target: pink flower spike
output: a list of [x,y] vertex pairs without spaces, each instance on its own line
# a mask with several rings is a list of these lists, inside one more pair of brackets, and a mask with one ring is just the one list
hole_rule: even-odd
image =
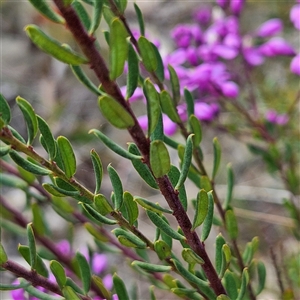
[[239,93],[239,89],[238,85],[234,82],[230,81],[228,81],[220,85],[223,95],[229,98],[235,98],[237,97]]
[[275,18],[267,21],[262,24],[261,25],[257,30],[256,32],[258,36],[263,37],[268,37],[276,34],[282,31],[283,25],[281,20],[277,18]]
[[94,273],[99,274],[106,270],[108,262],[107,263],[107,258],[105,254],[97,254],[97,253],[93,255],[92,262],[92,269]]
[[295,4],[297,5],[294,5],[290,11],[290,19],[296,29],[300,30],[300,4]]
[[263,55],[271,57],[273,56],[282,55],[286,55],[288,56],[295,55],[295,52],[292,46],[283,39],[284,38],[279,37],[275,37],[273,38],[272,38],[264,44],[260,46],[260,51]]
[[293,58],[291,62],[290,67],[291,72],[300,76],[300,54],[299,54]]

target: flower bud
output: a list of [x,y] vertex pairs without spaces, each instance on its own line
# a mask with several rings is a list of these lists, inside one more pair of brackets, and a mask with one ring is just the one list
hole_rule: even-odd
[[263,37],[268,37],[278,33],[282,30],[283,26],[281,19],[275,18],[267,21],[262,24],[261,25],[257,30],[256,32],[258,36]]
[[300,76],[300,54],[299,54],[293,58],[291,62],[290,67],[291,72]]
[[239,93],[239,89],[238,85],[234,82],[230,81],[228,81],[221,84],[221,90],[224,96],[225,96],[229,98],[235,98],[237,97]]
[[283,39],[284,38],[278,37],[276,37],[272,38],[268,41],[267,42],[260,46],[260,53],[266,56],[271,57],[279,55],[285,55],[289,56],[291,55],[295,55],[295,52],[292,46]]
[[300,30],[300,4],[295,4],[297,5],[294,5],[290,11],[290,19],[296,29]]

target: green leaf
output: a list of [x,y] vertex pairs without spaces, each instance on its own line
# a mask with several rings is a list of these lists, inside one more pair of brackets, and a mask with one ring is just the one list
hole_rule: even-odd
[[165,145],[162,141],[158,140],[156,140],[151,142],[150,147],[150,162],[151,168],[155,177],[159,178],[165,175],[169,172],[171,166],[169,153]]
[[115,18],[112,22],[110,28],[110,37],[109,41],[110,47],[110,80],[114,80],[120,76],[123,72],[124,66],[127,59],[128,53],[128,49],[127,38],[128,34],[122,22],[119,18]]
[[103,168],[102,163],[100,157],[95,150],[96,149],[92,149],[90,152],[90,155],[92,160],[93,168],[95,176],[96,187],[95,188],[95,194],[99,193],[101,186],[102,179],[103,175]]
[[83,290],[69,277],[67,277],[66,284],[66,286],[70,286],[74,291],[80,294],[84,294]]
[[100,24],[102,14],[103,6],[104,1],[102,0],[96,0],[98,1],[93,1],[93,7],[91,24],[89,30],[89,34],[92,36],[98,28]]
[[189,300],[202,300],[203,298],[198,294],[196,289],[178,288],[173,288],[172,287],[171,292],[180,297],[183,298],[183,299],[188,297]]
[[161,140],[162,142],[164,138],[164,134],[163,121],[162,114],[163,113],[159,112],[157,125],[156,126],[150,136],[150,141],[157,140]]
[[0,116],[4,122],[5,125],[9,124],[11,120],[11,111],[9,105],[7,101],[1,93],[0,95],[0,107],[1,109]]
[[182,167],[179,179],[175,187],[175,190],[178,190],[184,183],[187,177],[192,160],[193,152],[193,134],[190,134],[187,139],[185,148],[184,155],[182,163]]
[[156,298],[154,292],[154,286],[150,286],[149,288],[150,296],[150,300],[156,300]]
[[114,126],[120,129],[126,129],[130,127],[134,126],[135,122],[133,118],[129,112],[127,111],[125,107],[124,107],[113,98],[107,95],[106,95],[99,97],[98,103],[102,113],[107,120]]
[[160,110],[159,95],[150,79],[149,78],[144,81],[143,90],[147,100],[147,106],[148,126],[148,133],[149,137],[152,134],[156,127],[158,123],[160,115]]
[[185,88],[184,90],[184,94],[185,100],[187,104],[187,112],[189,119],[191,115],[194,115],[194,99],[192,94],[189,90]]
[[[136,159],[131,161],[135,169],[143,180],[151,187],[155,189],[158,189],[158,186],[150,170],[146,164],[142,162],[141,158],[140,160]],[[129,143],[129,147],[128,148],[129,152],[135,155],[140,155],[140,153],[137,147],[134,143]]]
[[11,151],[9,154],[12,159],[13,159],[15,163],[27,171],[34,174],[39,175],[48,175],[52,173],[53,172],[49,170],[41,167],[35,164],[30,162],[30,161],[25,159],[19,155],[16,151]]
[[265,287],[266,279],[266,268],[263,262],[259,261],[257,264],[258,282],[258,286],[255,294],[258,295],[262,292]]
[[221,294],[223,295],[219,295],[216,299],[217,300],[230,300],[232,299],[227,296],[227,295]]
[[132,225],[135,223],[138,218],[139,212],[138,206],[133,197],[128,191],[125,191],[123,194],[123,206],[125,206],[128,218],[128,222]]
[[109,240],[109,238],[105,236],[90,223],[86,222],[85,224],[84,222],[84,226],[89,233],[95,238],[100,241],[104,242],[108,242]]
[[154,247],[155,251],[158,256],[160,260],[163,260],[171,256],[172,253],[171,248],[165,241],[161,240],[157,240],[156,242],[155,240]]
[[115,2],[118,8],[122,14],[123,14],[127,6],[127,0],[115,0]]
[[42,31],[38,26],[34,25],[28,25],[24,28],[27,34],[34,44],[38,47],[43,51],[57,59],[65,63],[73,65],[78,65],[88,63],[87,59],[65,48],[57,41],[51,38]]
[[97,221],[101,223],[109,225],[113,225],[117,224],[117,221],[107,218],[103,216],[99,213],[93,208],[89,205],[87,204],[81,203],[82,207],[87,211],[87,213]]
[[11,145],[4,145],[6,146],[1,146],[0,149],[0,157],[3,157],[9,153],[11,149]]
[[119,299],[126,300],[130,300],[129,297],[128,293],[126,289],[126,287],[124,283],[120,277],[115,273],[113,276],[113,283],[116,293],[117,294]]
[[61,289],[66,285],[66,280],[67,280],[65,271],[63,267],[58,261],[54,260],[50,261],[50,269],[54,276],[55,276],[57,283]]
[[90,288],[91,282],[91,270],[88,262],[84,256],[84,255],[79,252],[76,252],[76,259],[78,263],[83,287],[83,290],[86,296]]
[[[73,1],[71,5],[74,9],[76,11],[77,15],[79,18],[85,29],[88,30],[90,28],[91,24],[91,22],[88,14],[81,2],[77,1]],[[95,2],[97,2],[96,0]]]
[[202,258],[195,253],[192,249],[188,248],[184,248],[182,251],[182,258],[189,264],[203,264],[204,262]]
[[226,271],[224,275],[224,287],[225,287],[229,297],[231,298],[229,299],[237,299],[238,295],[238,289],[236,284],[236,280],[233,273],[231,271],[227,270]]
[[160,102],[162,110],[162,112],[168,116],[173,122],[178,123],[180,122],[180,118],[177,111],[173,101],[169,93],[165,90],[163,90],[160,94]]
[[231,239],[236,240],[236,239],[238,235],[238,226],[236,218],[234,212],[231,210],[227,210],[225,214],[225,218],[226,228],[229,235]]
[[11,132],[14,137],[24,144],[26,144],[26,142],[22,136],[12,127],[9,125],[7,125],[8,128]]
[[[87,76],[83,71],[81,67],[80,66],[70,65],[72,71],[78,80],[92,92],[98,96],[102,95],[101,94],[100,90],[97,87]],[[96,1],[97,4],[100,1]]]
[[38,203],[33,203],[31,206],[33,218],[33,227],[34,227],[37,234],[42,236],[43,235],[46,233],[46,228],[43,213]]
[[214,210],[214,201],[213,197],[212,192],[209,192],[208,195],[208,209],[206,217],[203,223],[202,231],[201,236],[201,240],[202,242],[206,240],[208,237],[212,226]]
[[137,15],[139,25],[140,33],[143,37],[145,34],[145,28],[144,21],[143,17],[142,12],[139,7],[135,2],[134,4],[134,8]]
[[48,5],[45,0],[29,0],[29,1],[43,16],[56,23],[64,24],[65,22],[64,18],[57,13],[50,7]]
[[0,180],[1,185],[11,187],[18,189],[25,190],[29,187],[28,186],[27,182],[26,182],[20,178],[5,173],[1,173]]
[[144,36],[141,36],[138,40],[138,45],[140,52],[139,52],[144,66],[148,72],[154,72],[157,70],[158,66],[158,64],[155,50],[154,49],[151,42],[147,40]]
[[202,131],[201,124],[197,117],[196,116],[192,114],[189,118],[189,124],[191,128],[191,130],[194,134],[194,139],[193,139],[195,148],[196,147],[199,146],[202,140]]
[[41,133],[43,137],[46,147],[45,149],[49,155],[50,159],[52,160],[56,157],[57,149],[56,142],[48,125],[44,119],[43,119],[39,116],[37,116],[38,122],[38,126]]
[[94,198],[94,203],[97,210],[100,214],[104,216],[112,212],[113,210],[113,208],[109,202],[104,195],[100,194],[96,194]]
[[[58,295],[52,296],[50,295],[43,292],[42,292],[36,288],[33,287],[32,284],[28,286],[23,289],[30,295],[33,296],[38,299],[45,300],[64,300],[64,298],[60,297],[56,296]],[[24,283],[23,279],[20,279],[21,283]]]
[[112,185],[114,193],[115,201],[114,205],[115,210],[120,210],[121,207],[123,203],[123,188],[122,183],[119,176],[114,168],[109,164],[107,168],[108,172]]
[[221,233],[219,233],[216,239],[216,245],[215,262],[215,267],[218,274],[220,274],[221,270],[223,257],[222,256],[222,248],[225,243],[226,245],[226,242],[224,238]]
[[168,235],[173,238],[177,240],[185,241],[185,237],[177,232],[173,229],[157,214],[149,210],[146,211],[149,218],[153,223],[157,227],[163,231]]
[[148,263],[143,262],[139,261],[134,261],[130,264],[133,266],[137,266],[149,272],[167,272],[171,271],[172,267],[170,266],[163,265],[159,265]]
[[154,203],[143,198],[139,197],[134,197],[134,201],[141,205],[143,208],[149,210],[153,212],[160,213],[158,214],[165,213],[171,214],[174,212],[171,210],[163,208],[157,204]]
[[157,68],[155,72],[157,77],[160,82],[163,82],[165,77],[164,74],[165,70],[162,58],[158,49],[154,43],[151,43],[154,51],[155,53],[156,58],[157,62]]
[[10,291],[19,289],[23,289],[28,286],[32,285],[32,283],[28,282],[22,282],[22,283],[15,285],[17,284],[4,284],[0,283],[0,290],[3,291]]
[[219,278],[223,278],[225,272],[228,268],[231,260],[231,251],[228,245],[226,244],[225,243],[222,247],[222,260],[221,267],[218,274]]
[[178,103],[179,103],[181,95],[180,94],[180,86],[179,79],[175,70],[171,65],[168,65],[169,75],[170,73],[170,79],[172,90],[173,99],[175,107]]
[[110,26],[110,25],[115,17],[115,16],[110,7],[106,5],[103,5],[103,9],[102,10],[104,18],[107,24]]
[[121,236],[130,242],[132,247],[135,247],[143,249],[147,247],[146,243],[132,233],[124,230],[125,229],[119,228],[114,228],[116,229],[112,230],[112,234],[113,232],[119,240],[120,235]]
[[92,280],[93,282],[98,288],[101,292],[104,297],[108,300],[111,299],[111,293],[108,291],[103,283],[102,279],[99,277],[95,275],[92,275]]
[[200,184],[201,188],[205,190],[207,192],[211,191],[212,189],[212,187],[210,179],[209,180],[208,176],[201,176]]
[[208,211],[208,205],[209,201],[208,196],[205,190],[203,189],[201,189],[198,193],[197,195],[195,213],[193,223],[192,230],[194,230],[203,223],[207,215]]
[[[62,190],[62,189],[59,189],[61,188],[54,186],[56,185],[50,184],[45,183],[41,185],[43,186],[43,188],[49,193],[54,196],[59,197],[65,197],[66,195],[65,191],[66,192],[67,192],[67,195],[69,191],[68,191],[63,190],[63,191],[63,193],[58,190]],[[79,195],[79,192],[77,191],[75,191],[76,195]]]
[[[1,265],[7,262],[8,258],[5,250],[1,242],[0,244],[0,265]],[[0,289],[1,291],[1,286]]]
[[60,136],[57,138],[57,142],[59,150],[64,167],[65,175],[69,178],[73,177],[76,171],[76,160],[74,152],[70,142],[69,141],[66,137]]
[[219,142],[217,138],[216,137],[213,139],[214,157],[213,166],[212,179],[214,179],[218,171],[220,165],[221,159],[221,147]]
[[239,293],[237,298],[235,299],[238,300],[242,300],[246,292],[247,287],[249,282],[249,277],[248,268],[244,268],[242,274],[242,282],[241,284]]
[[230,164],[228,164],[227,167],[227,191],[226,198],[224,204],[224,209],[227,210],[229,208],[232,198],[233,189],[234,185],[234,174],[232,169],[232,165]]
[[128,41],[128,72],[127,76],[126,93],[126,99],[128,99],[132,96],[138,85],[139,73],[139,60],[134,48],[133,48],[132,44]]
[[81,299],[72,288],[73,287],[67,286],[66,286],[62,288],[62,291],[64,296],[66,300],[81,300]]

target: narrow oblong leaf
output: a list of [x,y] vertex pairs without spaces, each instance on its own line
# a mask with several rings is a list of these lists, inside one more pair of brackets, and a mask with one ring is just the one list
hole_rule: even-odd
[[225,218],[226,228],[229,235],[231,239],[235,240],[237,238],[238,234],[238,226],[236,218],[234,212],[231,210],[227,210],[225,214]]
[[88,63],[87,59],[61,46],[59,42],[51,38],[42,31],[38,26],[34,25],[28,25],[24,28],[27,34],[34,44],[38,47],[43,51],[57,59],[65,63],[73,65],[78,65]]
[[242,274],[242,281],[239,292],[238,297],[237,296],[236,300],[242,300],[246,292],[247,287],[249,282],[249,275],[248,268],[244,268]]
[[194,144],[194,146],[199,146],[202,140],[202,131],[201,124],[197,117],[196,116],[192,114],[189,118],[189,124],[191,128],[191,130],[194,134],[194,140],[193,138]]
[[181,240],[184,241],[185,239],[185,237],[177,232],[168,225],[160,216],[153,212],[149,210],[146,211],[149,218],[153,223],[155,225],[164,232],[171,237],[177,240]]
[[81,279],[84,293],[87,294],[90,288],[91,282],[91,271],[90,266],[84,255],[79,252],[76,252],[76,259],[78,263],[81,276]]
[[66,300],[79,300],[81,299],[76,293],[73,289],[72,287],[68,286],[64,286],[62,289],[63,296],[64,296]]
[[157,178],[161,177],[165,175],[169,172],[171,166],[169,153],[165,145],[162,141],[158,140],[156,140],[151,142],[150,147],[150,163],[152,171],[155,177]]
[[189,117],[194,114],[194,99],[192,94],[189,90],[185,88],[184,91],[184,97],[187,104],[187,111],[188,117]]
[[26,142],[23,137],[19,134],[17,130],[16,130],[12,127],[9,125],[7,125],[8,128],[11,132],[13,136],[21,142],[25,144],[26,144]]
[[82,203],[81,204],[83,207],[91,217],[92,217],[97,221],[101,223],[109,225],[113,225],[117,224],[117,221],[107,218],[103,216],[99,213],[93,208],[90,205]]
[[50,159],[52,160],[56,157],[57,147],[56,142],[50,129],[48,125],[44,119],[39,116],[37,116],[38,122],[38,126],[45,143],[46,147],[45,149],[49,155]]
[[233,273],[231,272],[232,271],[226,270],[223,281],[224,283],[224,287],[225,287],[229,297],[231,298],[229,299],[237,299],[238,295],[238,290],[236,282],[236,280]]
[[120,76],[123,72],[124,67],[128,54],[128,50],[127,39],[128,33],[124,26],[122,22],[119,18],[114,18],[110,26],[110,37],[109,41],[110,49],[110,80],[114,80]]
[[140,33],[143,37],[145,34],[145,28],[144,21],[143,17],[142,12],[139,7],[135,2],[134,4],[134,8],[137,15],[139,25]]
[[115,229],[111,231],[119,238],[120,236],[124,237],[134,245],[134,246],[142,249],[147,247],[146,243],[132,233],[125,230],[121,228],[115,228]]
[[90,28],[91,24],[90,18],[89,15],[80,1],[72,1],[71,6],[73,7],[77,14],[81,22],[87,31]]
[[107,289],[103,283],[102,279],[99,277],[95,275],[92,275],[92,280],[94,284],[98,287],[102,294],[105,298],[106,299],[111,299],[111,294]]
[[44,219],[43,213],[38,203],[33,203],[31,206],[33,218],[33,225],[37,234],[40,235],[44,235],[46,232],[45,220]]
[[98,194],[100,190],[103,174],[103,168],[102,163],[100,157],[95,150],[96,149],[92,149],[90,152],[91,160],[92,160],[93,168],[95,176],[96,187],[95,188],[95,194]]
[[177,111],[173,101],[169,93],[165,90],[163,90],[160,94],[160,105],[161,103],[162,112],[168,116],[172,121],[176,123],[180,122],[180,118]]
[[139,60],[134,48],[133,48],[132,44],[128,41],[128,71],[126,89],[126,99],[128,99],[132,96],[138,85],[139,73]]
[[203,226],[201,236],[201,241],[205,241],[208,237],[212,226],[214,211],[214,201],[213,197],[212,192],[209,192],[208,195],[208,209],[206,217],[203,223]]
[[153,48],[152,43],[148,41],[149,40],[142,36],[138,39],[138,44],[140,52],[140,57],[141,55],[142,61],[144,66],[148,72],[155,72],[158,66],[158,64],[156,54]]
[[149,272],[167,272],[171,271],[172,267],[170,266],[163,265],[159,265],[148,263],[143,262],[139,261],[134,261],[130,264],[133,266],[137,266]]
[[233,189],[234,185],[234,174],[232,169],[232,165],[230,164],[228,164],[227,167],[227,192],[224,204],[224,209],[227,210],[229,208],[232,198]]
[[195,213],[193,223],[192,230],[194,230],[203,223],[207,215],[208,211],[208,205],[209,201],[208,196],[205,190],[203,189],[202,189],[197,193],[196,204]]
[[[158,189],[158,186],[149,168],[148,167],[145,163],[143,163],[141,159],[136,159],[131,161],[135,169],[139,174],[142,179],[151,187],[155,189]],[[137,156],[141,154],[140,153],[137,147],[134,143],[130,143],[128,149],[129,152]]]
[[155,240],[154,247],[155,251],[158,256],[160,260],[162,260],[166,259],[166,258],[171,256],[172,253],[171,248],[165,241],[161,240],[157,240],[156,242]]
[[168,65],[168,68],[170,76],[171,85],[172,89],[172,92],[174,104],[176,106],[180,100],[181,95],[180,94],[180,85],[178,76],[174,68],[170,65]]
[[104,116],[111,124],[117,128],[122,129],[126,129],[130,127],[134,126],[135,122],[133,118],[127,110],[119,103],[114,99],[111,97],[107,95],[102,95],[104,96],[99,97],[98,103],[101,111]]
[[100,194],[96,194],[94,198],[94,203],[97,210],[100,214],[104,216],[112,212],[113,210],[113,208],[109,202],[104,195]]
[[52,21],[56,23],[64,24],[65,22],[64,18],[57,13],[43,0],[29,0],[29,1],[43,16]]
[[110,25],[114,19],[115,18],[115,14],[114,14],[109,6],[105,5],[103,5],[102,11],[104,19],[105,19],[106,23],[110,26]]
[[66,284],[66,286],[70,286],[74,291],[80,294],[84,294],[83,290],[69,277],[67,277]]
[[215,259],[215,264],[217,273],[220,274],[221,270],[222,262],[223,259],[222,254],[222,248],[225,243],[226,245],[226,242],[224,238],[221,233],[217,235],[216,242]]
[[127,214],[128,218],[127,218],[129,223],[132,225],[134,224],[138,217],[139,213],[138,205],[137,204],[134,200],[133,196],[127,191],[126,190],[123,194],[123,200],[124,200],[123,204],[125,207]]
[[115,273],[113,276],[113,281],[114,287],[119,299],[126,300],[130,300],[128,293],[126,289],[126,287],[124,283],[120,277]]
[[118,174],[114,168],[110,165],[108,165],[107,169],[112,185],[114,193],[115,201],[114,206],[115,204],[115,210],[119,210],[121,207],[123,203],[123,188],[122,183]]
[[213,139],[214,157],[213,166],[212,179],[214,179],[218,171],[220,165],[221,159],[221,147],[219,142],[217,138],[216,137]]
[[3,291],[11,291],[19,289],[23,289],[28,286],[32,285],[32,283],[28,282],[23,282],[19,284],[4,284],[0,283],[0,290]]
[[109,238],[105,236],[90,223],[85,223],[84,226],[85,228],[93,237],[102,242],[108,242],[109,240]]
[[102,13],[103,5],[104,1],[102,0],[96,0],[98,1],[93,1],[93,9],[91,23],[89,30],[89,34],[92,35],[93,35],[98,28],[100,24]]
[[[63,300],[65,299],[61,297],[57,297],[57,295],[53,296],[52,296],[48,294],[43,292],[36,288],[31,285],[27,286],[24,289],[27,293],[37,299],[46,300]],[[21,283],[23,283],[23,281],[21,278]]]
[[179,179],[175,187],[176,190],[178,190],[184,183],[187,177],[192,160],[193,152],[193,138],[194,134],[190,134],[187,139],[185,148],[184,155],[182,163],[182,167]]
[[52,184],[50,184],[44,183],[43,186],[44,189],[49,193],[54,196],[59,197],[71,196],[79,195],[79,192],[77,191],[70,191],[64,190]]
[[7,145],[0,147],[0,157],[2,157],[8,154],[9,153],[11,149],[11,145]]
[[157,63],[157,67],[155,73],[157,77],[160,82],[163,82],[165,77],[165,70],[162,58],[158,49],[154,43],[151,43],[152,46],[156,57]]
[[127,0],[115,0],[115,2],[118,8],[122,14],[123,14],[127,6]]
[[257,264],[258,283],[258,286],[256,291],[256,295],[258,295],[262,292],[265,287],[266,279],[266,268],[263,262],[259,261]]
[[26,190],[28,187],[28,183],[23,180],[20,178],[5,173],[1,173],[0,180],[1,185],[11,187],[18,189]]
[[57,143],[61,157],[64,167],[65,175],[69,178],[73,177],[76,171],[76,160],[74,152],[70,142],[69,141],[66,137],[60,136],[57,139]]
[[154,203],[143,198],[139,197],[134,197],[134,201],[141,205],[143,208],[157,213],[167,213],[171,214],[174,212],[171,210],[163,208],[157,204]]
[[35,164],[30,162],[30,161],[25,159],[21,156],[15,151],[10,151],[9,156],[13,159],[15,163],[27,171],[36,175],[48,175],[52,173],[53,172],[49,170],[39,166]]
[[182,258],[189,264],[202,264],[204,263],[203,259],[192,250],[193,249],[188,248],[184,248],[182,251]]
[[57,283],[61,289],[65,286],[67,278],[66,279],[66,274],[64,269],[62,265],[57,261],[56,260],[52,260],[51,262],[50,260],[50,269],[53,274],[55,277]]
[[11,120],[11,111],[9,105],[7,101],[1,93],[0,94],[0,109],[1,107],[0,117],[4,122],[5,125],[9,124]]
[[[1,265],[7,262],[8,258],[5,250],[1,242],[0,244],[0,265]],[[0,289],[1,291],[1,286]]]

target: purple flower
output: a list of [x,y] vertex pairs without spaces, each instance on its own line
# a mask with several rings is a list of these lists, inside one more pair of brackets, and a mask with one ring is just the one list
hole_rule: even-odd
[[[142,88],[138,87],[137,87],[132,96],[128,99],[130,103],[131,102],[135,102],[136,101],[144,98],[144,96]],[[127,88],[128,87],[125,86],[121,87],[121,92],[124,98],[126,97],[126,92]]]
[[108,263],[107,260],[107,256],[105,254],[101,254],[95,253],[92,258],[92,269],[94,273],[99,274],[106,270],[107,268]]
[[279,114],[274,110],[270,110],[266,112],[265,117],[267,121],[273,124],[276,124],[282,126],[286,124],[289,120],[289,118],[287,114]]
[[226,46],[238,49],[240,47],[241,43],[241,39],[239,35],[235,33],[228,33],[223,40],[223,44]]
[[222,83],[220,86],[222,92],[224,96],[228,97],[229,98],[235,98],[237,97],[239,93],[239,89],[238,85],[235,82],[229,81]]
[[228,0],[216,0],[216,2],[221,8],[225,8],[228,2]]
[[249,64],[253,66],[261,65],[264,61],[264,56],[263,56],[258,48],[250,47],[245,47],[243,50],[243,56],[248,63]]
[[108,274],[104,276],[102,280],[105,287],[109,290],[111,290],[113,287],[113,279],[111,274]]
[[195,12],[193,16],[196,21],[200,23],[200,25],[206,26],[210,21],[211,19],[211,7],[207,6],[205,6]]
[[291,62],[290,67],[291,72],[296,74],[300,76],[300,54],[297,55],[293,58]]
[[61,240],[61,241],[56,244],[56,245],[60,252],[64,254],[65,255],[67,255],[71,253],[71,247],[69,241],[65,240]]
[[196,25],[185,25],[179,24],[172,30],[171,35],[178,47],[186,48],[190,46],[193,42],[200,42],[202,38],[202,34],[200,28]]
[[239,15],[243,7],[243,5],[245,1],[243,0],[231,0],[230,5],[231,12],[235,15]]
[[210,105],[206,103],[202,102],[199,102],[195,103],[195,109],[194,107],[195,112],[194,112],[196,117],[200,120],[202,121],[206,121],[208,122],[213,120],[216,116],[218,112],[218,106],[214,104],[215,105]]
[[[24,289],[23,289],[19,288],[21,289],[12,290],[10,293],[13,300],[26,300],[25,293]],[[13,284],[19,285],[20,283],[18,279],[14,280]]]
[[269,110],[265,115],[266,120],[270,122],[271,123],[276,123],[277,112],[274,110]]
[[268,37],[278,33],[282,30],[283,26],[282,22],[280,19],[276,18],[272,19],[271,19],[265,22],[257,29],[256,34],[261,37]]
[[214,46],[213,51],[213,53],[217,55],[222,58],[229,60],[235,58],[238,54],[238,49],[224,45],[220,45],[222,44]]
[[272,38],[268,41],[262,45],[260,47],[260,51],[263,55],[271,57],[274,56],[281,55],[285,55],[289,56],[291,55],[295,55],[295,52],[292,46],[283,39],[284,38],[279,37],[275,37],[273,38]]
[[177,124],[172,121],[167,115],[163,114],[163,121],[164,133],[169,136],[174,135],[177,129]]
[[297,5],[294,5],[290,11],[290,19],[296,29],[300,30],[300,4],[295,4]]

